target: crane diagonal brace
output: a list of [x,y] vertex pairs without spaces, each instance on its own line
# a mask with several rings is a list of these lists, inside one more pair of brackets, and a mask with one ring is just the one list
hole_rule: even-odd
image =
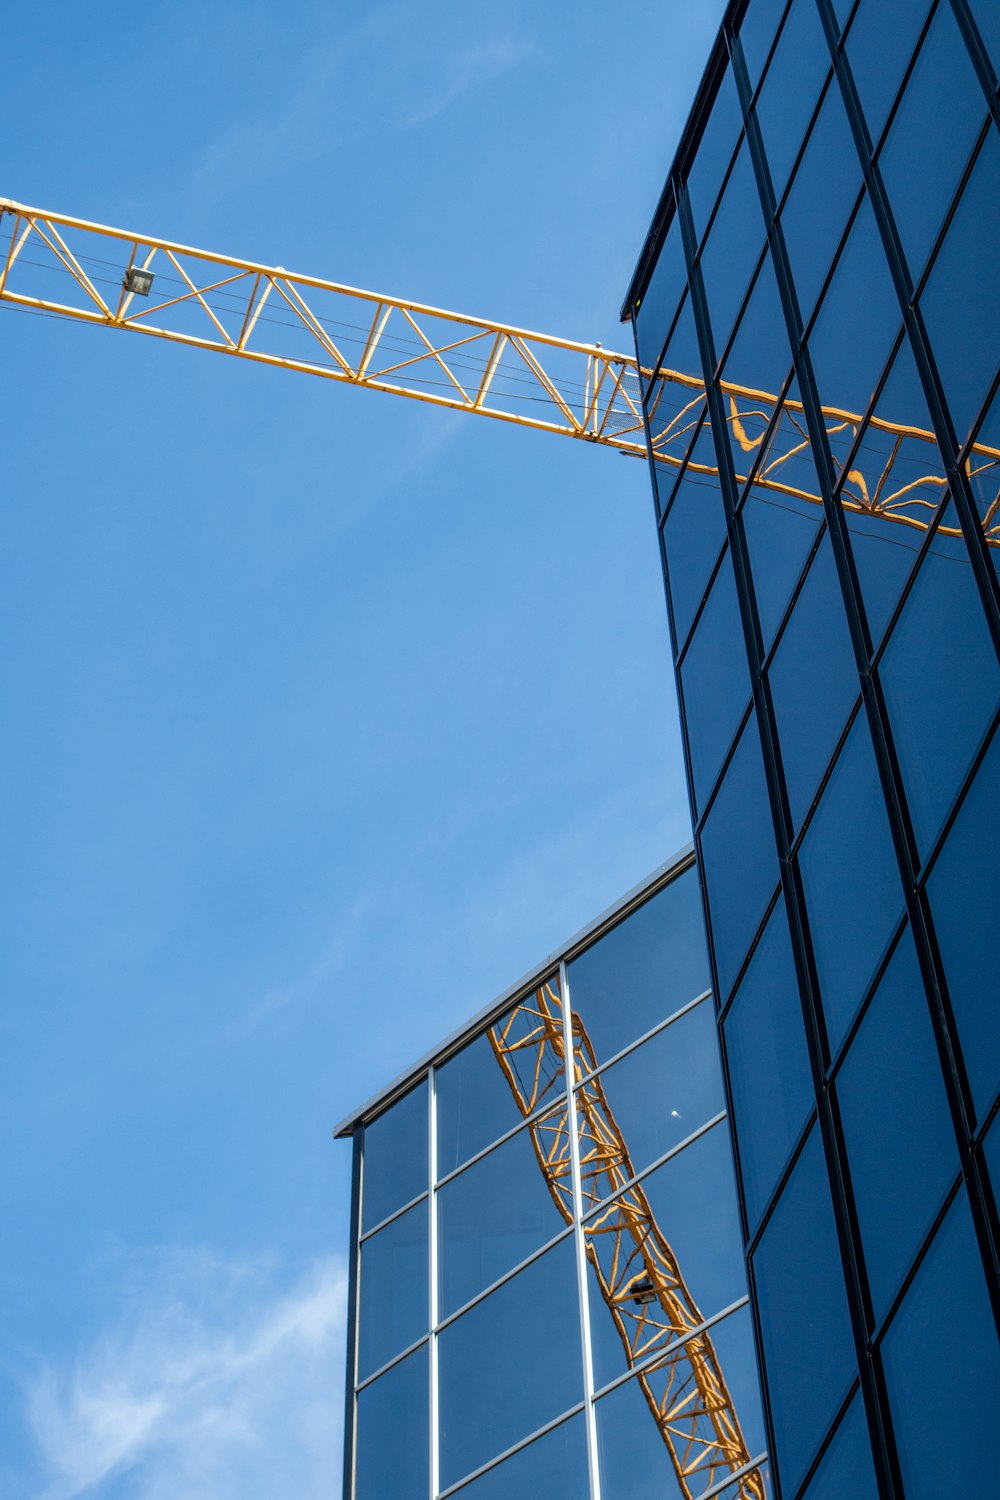
[[[457,313],[32,207],[0,197],[0,304],[91,324],[122,329],[575,438],[653,460],[661,468],[718,478],[714,452],[703,457],[696,439],[708,407],[702,379],[665,368],[639,371],[635,359],[588,344]],[[844,458],[839,497],[844,507],[923,531],[930,528],[948,485],[935,437],[921,427],[824,407],[826,435],[835,459]],[[737,479],[761,492],[822,505],[801,402],[722,380],[720,386]],[[965,462],[988,544],[1000,547],[1000,449],[976,443]],[[134,267],[153,276],[148,296],[124,284]]]

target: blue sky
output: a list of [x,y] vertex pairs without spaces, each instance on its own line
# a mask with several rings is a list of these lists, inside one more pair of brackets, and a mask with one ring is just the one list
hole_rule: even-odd
[[[4,849],[0,950],[3,1163],[0,1167],[0,1495],[9,1500],[311,1497],[337,1492],[349,1150],[329,1137],[338,1119],[684,843],[690,835],[648,482],[642,463],[569,441],[176,348],[0,310],[5,415],[0,600]],[[617,310],[720,17],[722,4],[431,6],[248,3],[124,8],[98,1],[17,8],[6,20],[4,196],[462,310],[622,348]]]

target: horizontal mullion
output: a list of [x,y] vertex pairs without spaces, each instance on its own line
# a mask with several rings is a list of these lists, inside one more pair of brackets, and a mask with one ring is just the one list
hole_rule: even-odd
[[702,1334],[710,1331],[730,1316],[749,1305],[749,1295],[745,1295],[714,1314],[661,1348],[637,1362],[626,1371],[594,1392],[595,1402],[622,1386],[668,1360],[671,1355]]
[[585,1230],[591,1220],[611,1207],[623,1196],[671,1159],[675,1158],[689,1146],[718,1126],[727,1119],[727,1112],[722,1110],[694,1131],[676,1146],[664,1153],[640,1172],[636,1173],[613,1193],[596,1204],[583,1215],[582,1222]]
[[579,1089],[596,1076],[610,1068],[666,1029],[675,1022],[692,1011],[705,1001],[711,999],[713,992],[709,987],[683,1006],[658,1023],[638,1038],[607,1058],[577,1080],[574,1087]]
[[433,1333],[438,1334],[456,1321],[540,1258],[551,1249],[570,1236],[573,1231],[573,1226],[570,1222],[559,1232],[456,1310],[442,1319],[434,1326]]

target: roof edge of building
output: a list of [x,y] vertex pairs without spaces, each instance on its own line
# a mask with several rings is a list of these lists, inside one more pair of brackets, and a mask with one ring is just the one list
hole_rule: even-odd
[[555,949],[519,979],[385,1086],[346,1116],[334,1127],[333,1136],[338,1139],[352,1135],[356,1127],[381,1112],[407,1090],[431,1064],[443,1061],[505,1010],[518,996],[530,990],[561,961],[571,958],[661,885],[694,863],[695,852],[693,843],[688,843],[566,941]]
[[719,86],[728,54],[725,32],[726,25],[737,26],[749,0],[729,0],[724,13],[648,230],[620,311],[620,322],[628,322],[636,303],[644,294],[651,270],[675,211],[674,183],[676,174],[686,168],[700,140]]

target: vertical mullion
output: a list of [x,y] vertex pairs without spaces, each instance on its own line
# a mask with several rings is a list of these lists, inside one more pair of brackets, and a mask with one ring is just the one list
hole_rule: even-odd
[[[861,678],[906,904],[926,992],[928,1007],[994,1317],[1000,1322],[1000,1284],[997,1273],[1000,1259],[992,1225],[989,1194],[978,1156],[970,1145],[973,1129],[962,1048],[947,999],[947,982],[933,933],[933,925],[893,740],[893,728],[877,673],[871,671],[865,642],[858,639],[857,619],[863,616],[863,604],[846,537],[846,519],[839,508],[830,526]],[[890,204],[878,168],[867,153],[863,116],[852,74],[841,53],[834,47],[835,27],[829,0],[817,0],[834,56],[834,62],[890,272],[948,476],[950,492],[959,518],[973,574],[995,649],[1000,657],[1000,590],[962,463],[956,460],[958,445],[947,408],[947,392],[942,390],[919,308],[911,306],[905,262]]]
[[[888,1497],[900,1493],[897,1477],[885,1437],[887,1419],[869,1352],[869,1301],[858,1227],[849,1190],[845,1149],[838,1120],[826,1082],[826,1047],[825,1024],[798,858],[792,854],[791,826],[786,814],[774,824],[817,1109],[817,1126],[822,1146],[861,1391],[879,1493]],[[842,583],[845,550],[838,547],[846,523],[840,502],[830,499],[832,472],[825,443],[825,430],[811,381],[811,365],[803,352],[801,316],[775,203],[772,183],[757,119],[750,103],[750,89],[741,47],[735,48],[734,67],[746,119],[747,137],[788,335],[822,493],[828,533]],[[761,660],[762,699],[768,704],[765,764],[780,790],[777,799],[787,809],[780,740]],[[857,593],[843,592],[852,641],[862,649],[856,660],[861,675],[860,688],[868,708],[867,678],[860,664],[867,646],[867,625],[863,615],[851,614]]]
[[994,63],[982,37],[975,19],[968,7],[967,0],[951,0],[951,5],[958,25],[970,54],[973,65],[984,91],[987,104],[999,129],[1000,127],[1000,99],[998,99],[997,86],[993,79]]
[[357,1352],[360,1248],[360,1206],[363,1163],[363,1126],[357,1125],[354,1129],[352,1139],[352,1178],[350,1219],[351,1229],[346,1340],[347,1348],[346,1372],[343,1493],[346,1500],[351,1500],[355,1493],[356,1409]]
[[432,1065],[428,1071],[428,1250],[429,1285],[428,1291],[429,1325],[429,1487],[431,1500],[436,1500],[439,1486],[438,1333],[438,1227],[436,1182],[437,1130],[436,1087],[436,1068]]
[[[845,1152],[825,1079],[825,1036],[800,872],[791,851],[791,833],[781,751],[757,625],[753,575],[739,514],[732,513],[736,487],[729,477],[730,461],[726,428],[715,387],[711,390],[710,411],[716,436],[720,475],[730,480],[722,486],[738,591],[748,595],[741,605],[773,820],[776,848],[784,893],[817,1109],[818,1127],[823,1150],[854,1345],[881,1495],[898,1493],[892,1465],[884,1451],[882,1414],[868,1352],[867,1294],[859,1237],[846,1184]],[[825,433],[814,409],[808,366],[801,351],[801,321],[780,227],[776,222],[773,190],[754,110],[741,45],[733,46],[733,67],[745,120],[748,145],[807,421],[810,427],[829,530],[839,566],[836,542],[844,520],[841,507],[830,499],[830,473],[823,441]],[[692,290],[706,375],[714,357],[706,296],[698,268],[692,266]],[[682,223],[688,236],[693,264],[693,237],[686,197],[682,198]],[[755,1289],[752,1260],[748,1266],[748,1278]]]
[[562,1000],[565,1078],[567,1097],[566,1115],[571,1167],[574,1242],[578,1283],[579,1311],[583,1372],[590,1500],[600,1500],[600,1487],[590,1325],[585,1234],[582,1223],[582,1183],[576,1109],[573,1035],[567,967],[564,961],[559,965],[559,982]]
[[[982,526],[963,465],[957,461],[962,435],[955,432],[946,393],[941,385],[918,299],[914,299],[905,257],[877,162],[873,160],[866,123],[847,57],[837,41],[838,28],[831,0],[815,0],[826,32],[834,67],[890,275],[896,294],[948,479],[950,493],[969,554],[971,567],[994,646],[1000,658],[1000,587],[988,553]],[[967,47],[969,43],[969,27],[962,25],[961,6],[956,13]],[[815,446],[821,455],[825,449],[825,439]]]

